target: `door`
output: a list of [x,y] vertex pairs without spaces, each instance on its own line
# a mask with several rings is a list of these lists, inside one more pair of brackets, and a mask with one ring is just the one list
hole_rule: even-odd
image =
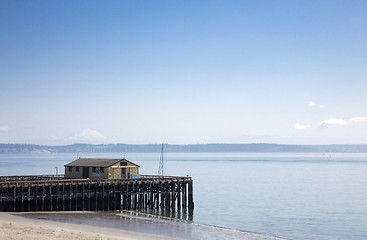
[[83,167],[83,178],[89,178],[89,167]]
[[[126,178],[126,168],[121,168],[121,178]],[[120,166],[127,166],[127,162],[122,162],[121,161]]]

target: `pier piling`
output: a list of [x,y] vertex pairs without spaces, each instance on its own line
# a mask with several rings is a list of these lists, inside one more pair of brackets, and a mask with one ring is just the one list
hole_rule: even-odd
[[189,177],[174,177],[147,175],[142,175],[140,179],[99,180],[79,179],[65,179],[60,176],[20,176],[0,177],[0,211],[16,212],[39,211],[69,211],[88,210],[93,211],[100,210],[104,211],[119,210],[134,210],[159,213],[166,213],[171,216],[188,216],[192,219],[194,205],[193,198],[193,180]]

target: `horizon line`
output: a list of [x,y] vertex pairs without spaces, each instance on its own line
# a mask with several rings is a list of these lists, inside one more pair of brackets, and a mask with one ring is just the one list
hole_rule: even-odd
[[221,142],[213,143],[186,143],[182,144],[160,143],[85,143],[81,142],[79,143],[59,144],[55,145],[30,143],[0,143],[0,145],[27,145],[48,146],[60,146],[81,145],[163,145],[161,144],[168,145],[176,145],[180,146],[195,145],[258,145],[280,145],[287,146],[285,145],[298,146],[322,146],[343,145],[367,145],[367,143],[338,143],[316,144],[302,144],[280,143],[276,143],[262,142],[254,143],[256,142],[250,143],[224,143],[226,142],[219,143]]

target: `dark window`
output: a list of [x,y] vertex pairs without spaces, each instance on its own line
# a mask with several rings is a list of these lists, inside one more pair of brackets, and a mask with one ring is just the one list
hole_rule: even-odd
[[68,171],[71,172],[72,171],[72,167],[68,167]]
[[100,173],[104,173],[104,168],[100,168]]
[[76,172],[79,172],[79,167],[76,167]]
[[89,167],[83,167],[83,173],[82,174],[83,178],[89,178]]
[[96,167],[93,167],[92,170],[92,172],[96,172]]

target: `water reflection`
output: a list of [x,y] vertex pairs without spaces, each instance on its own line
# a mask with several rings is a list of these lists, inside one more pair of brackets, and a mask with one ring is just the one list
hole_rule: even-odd
[[[168,237],[185,239],[202,240],[216,239],[231,240],[243,239],[254,240],[275,240],[279,238],[270,237],[243,232],[235,230],[196,224],[192,221],[179,218],[172,218],[172,214],[165,211],[161,212],[125,211],[116,211],[112,212],[56,212],[26,213],[21,215],[23,216],[40,220],[44,220],[86,225],[91,226],[124,230],[152,234],[156,234]],[[174,215],[177,216],[177,211]]]

